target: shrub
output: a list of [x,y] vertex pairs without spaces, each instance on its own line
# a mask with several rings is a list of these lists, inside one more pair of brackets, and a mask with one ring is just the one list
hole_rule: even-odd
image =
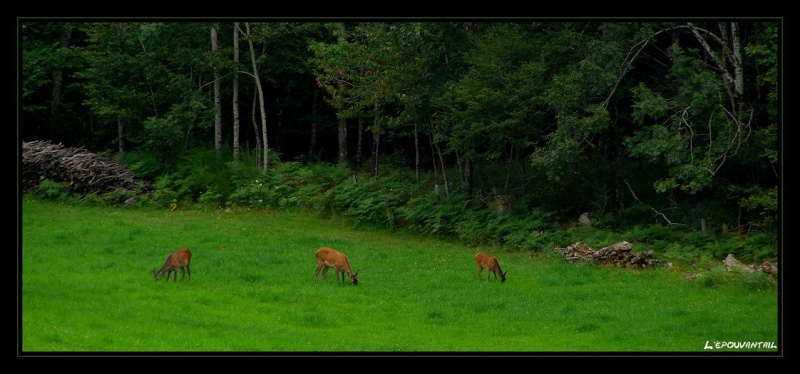
[[179,196],[178,192],[173,189],[174,183],[169,175],[164,175],[156,179],[154,183],[153,200],[157,206],[165,208],[170,207],[170,204],[177,203]]
[[469,196],[458,192],[451,193],[448,197],[431,189],[429,192],[412,197],[400,211],[404,221],[410,230],[427,235],[442,236],[450,236],[457,235],[457,225],[471,216]]
[[207,210],[220,209],[225,207],[225,201],[220,193],[217,192],[213,186],[211,186],[198,198],[197,205],[203,209]]
[[36,195],[46,200],[59,201],[65,200],[69,196],[70,192],[69,188],[66,182],[60,183],[47,179],[45,179],[40,182],[38,189],[36,191]]
[[264,180],[255,179],[246,183],[242,186],[234,190],[229,197],[227,201],[229,205],[234,207],[261,208],[268,206],[271,198],[271,194],[269,190],[269,186],[265,184]]

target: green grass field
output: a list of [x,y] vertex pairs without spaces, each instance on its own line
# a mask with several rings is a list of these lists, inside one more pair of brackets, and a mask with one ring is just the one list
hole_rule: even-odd
[[[583,264],[569,264],[546,249],[536,255],[490,248],[476,248],[404,234],[355,229],[346,220],[326,219],[301,211],[162,211],[99,207],[75,207],[25,198],[22,205],[22,233],[19,282],[20,317],[18,350],[21,354],[57,352],[337,352],[342,353],[385,352],[516,352],[522,354],[545,354],[549,352],[598,352],[627,354],[635,352],[738,353],[775,354],[779,349],[714,347],[715,342],[768,342],[780,346],[778,287],[763,273],[732,279],[723,273],[689,281],[686,274],[665,269],[630,270]],[[328,282],[315,283],[315,249],[330,246],[349,255],[354,270],[359,270],[359,286],[337,285],[331,271]],[[154,281],[152,271],[161,266],[170,252],[185,245],[193,251],[191,278]],[[495,254],[507,275],[507,282],[477,280],[473,255],[480,250]]]

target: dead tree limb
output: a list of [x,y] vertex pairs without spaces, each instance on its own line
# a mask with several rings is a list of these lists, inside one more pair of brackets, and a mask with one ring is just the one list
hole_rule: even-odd
[[626,179],[624,182],[628,187],[634,199],[638,202],[646,206],[652,210],[656,216],[659,216],[666,221],[666,223],[670,226],[676,225],[680,225],[679,223],[675,223],[671,222],[665,214],[656,210],[651,206],[642,202],[636,195],[632,188]]

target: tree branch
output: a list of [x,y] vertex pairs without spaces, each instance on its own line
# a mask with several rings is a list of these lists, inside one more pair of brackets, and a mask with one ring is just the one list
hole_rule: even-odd
[[669,220],[666,216],[666,215],[656,210],[652,207],[647,204],[644,203],[638,198],[630,185],[627,180],[623,180],[623,181],[627,186],[633,197],[636,201],[642,204],[647,206],[649,208],[654,212],[656,216],[660,216],[661,217],[666,221],[669,226],[678,225],[680,224],[678,223],[674,223]]

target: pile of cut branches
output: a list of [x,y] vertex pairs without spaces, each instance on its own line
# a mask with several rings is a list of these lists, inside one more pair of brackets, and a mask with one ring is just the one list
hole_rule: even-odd
[[70,191],[77,194],[84,195],[91,193],[103,194],[120,189],[132,191],[142,190],[147,191],[151,190],[150,182],[138,180],[124,165],[108,160],[104,155],[89,152],[84,148],[69,148],[59,144],[52,144],[48,141],[22,142],[22,165],[21,186],[24,193],[30,192],[38,188],[42,180],[49,180],[67,185]]
[[639,253],[632,252],[632,244],[626,241],[621,241],[598,250],[594,250],[586,244],[581,241],[563,248],[555,248],[554,251],[562,253],[568,261],[579,261],[583,260],[592,261],[597,264],[606,265],[613,265],[626,268],[645,268],[658,265],[659,261],[653,258],[653,253],[650,251]]

